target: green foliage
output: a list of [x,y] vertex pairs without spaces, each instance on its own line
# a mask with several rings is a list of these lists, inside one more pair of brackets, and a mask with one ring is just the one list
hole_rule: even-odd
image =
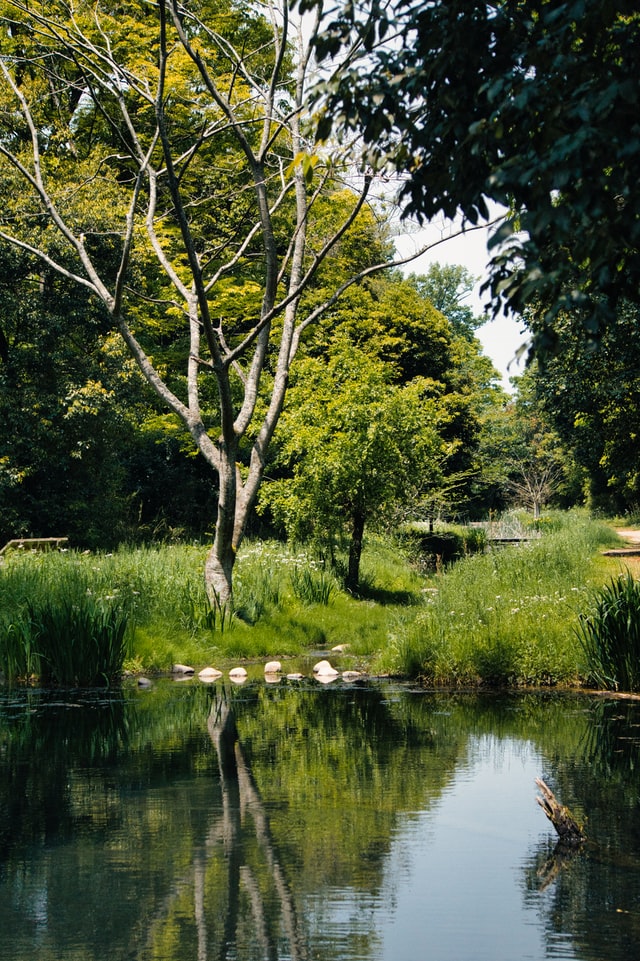
[[430,524],[415,522],[404,527],[403,536],[417,554],[420,564],[427,569],[432,569],[444,563],[449,563],[465,556],[484,551],[487,545],[487,535],[484,527],[471,527],[464,525],[442,524],[433,525],[433,531]]
[[335,567],[336,553],[343,540],[350,539],[350,560],[347,581],[350,589],[357,589],[362,538],[365,523],[388,510],[406,495],[410,485],[431,480],[438,474],[442,447],[435,425],[436,417],[428,386],[417,380],[402,388],[390,383],[390,370],[383,362],[344,342],[338,342],[327,359],[308,358],[300,363],[289,396],[289,407],[280,424],[281,464],[290,465],[291,476],[264,486],[260,497],[263,511],[267,505],[293,542],[311,542]]
[[640,157],[640,131],[636,107],[640,97],[640,19],[636,2],[590,3],[579,0],[500,0],[439,0],[433,3],[369,0],[326,6],[315,0],[300,0],[300,8],[325,10],[314,42],[320,57],[336,57],[336,68],[320,86],[319,138],[324,140],[335,126],[342,132],[361,131],[367,144],[369,162],[383,168],[388,165],[408,175],[403,189],[408,212],[428,220],[442,212],[453,220],[460,211],[471,224],[489,216],[489,199],[507,207],[511,213],[494,237],[491,284],[494,297],[520,313],[534,298],[542,303],[544,316],[535,331],[537,348],[550,347],[554,320],[562,309],[581,310],[586,330],[593,334],[603,320],[610,321],[622,296],[638,302],[640,271],[640,227],[636,188]]
[[447,264],[442,265],[436,262],[430,265],[425,275],[413,278],[420,293],[439,311],[446,317],[457,336],[473,341],[475,331],[485,322],[485,318],[474,316],[472,308],[465,301],[472,293],[477,281],[464,266]]
[[0,546],[14,536],[68,536],[75,547],[109,550],[122,541],[171,539],[177,530],[194,537],[202,533],[215,509],[214,493],[204,462],[183,456],[184,433],[160,420],[154,399],[116,335],[110,333],[104,311],[83,291],[44,268],[36,284],[33,259],[4,247],[0,252],[0,291],[3,297],[0,324],[6,337],[6,353],[0,360]]
[[583,475],[565,441],[554,428],[553,420],[537,400],[532,368],[513,381],[517,393],[504,402],[487,405],[482,414],[476,463],[479,471],[472,481],[473,497],[468,505],[474,516],[478,516],[478,506],[485,507],[484,513],[503,513],[506,508],[527,509],[535,515],[544,508],[581,506],[583,502]]
[[589,600],[591,609],[580,614],[579,622],[576,632],[585,656],[587,681],[596,686],[611,690],[640,691],[640,585],[628,570],[593,593]]
[[623,513],[634,510],[640,501],[640,374],[640,341],[639,308],[626,302],[603,333],[597,346],[585,338],[575,316],[563,315],[556,323],[559,351],[542,365],[534,365],[530,372],[532,396],[543,416],[551,425],[584,473],[591,507],[610,513]]

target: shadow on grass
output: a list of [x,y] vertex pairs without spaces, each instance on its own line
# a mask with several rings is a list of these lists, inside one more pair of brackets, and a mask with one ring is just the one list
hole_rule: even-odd
[[352,595],[355,600],[371,601],[384,606],[393,606],[416,607],[421,604],[421,596],[415,592],[404,590],[394,590],[377,587],[363,582]]

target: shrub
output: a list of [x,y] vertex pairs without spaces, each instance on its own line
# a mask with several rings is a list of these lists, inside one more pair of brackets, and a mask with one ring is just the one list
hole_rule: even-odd
[[576,631],[586,659],[586,674],[588,682],[600,687],[613,690],[636,691],[640,689],[640,585],[628,570],[592,594],[592,611],[581,614]]
[[431,570],[442,564],[447,564],[466,556],[484,551],[487,545],[486,531],[481,527],[471,527],[460,525],[440,525],[433,531],[429,530],[427,525],[413,524],[406,529],[405,538],[413,550],[419,555],[420,566]]

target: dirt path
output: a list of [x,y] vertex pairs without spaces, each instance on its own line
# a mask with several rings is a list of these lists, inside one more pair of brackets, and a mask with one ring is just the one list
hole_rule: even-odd
[[625,545],[618,548],[608,550],[603,552],[605,556],[619,559],[632,574],[636,578],[640,578],[640,530],[629,528],[617,528],[616,533],[625,541]]
[[617,528],[616,533],[631,545],[640,545],[640,530],[625,528]]

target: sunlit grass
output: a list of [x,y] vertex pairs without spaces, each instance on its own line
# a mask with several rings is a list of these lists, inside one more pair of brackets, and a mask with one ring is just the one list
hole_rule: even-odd
[[592,586],[602,582],[602,565],[593,560],[599,549],[615,542],[615,536],[608,527],[593,522],[579,514],[570,514],[549,527],[552,531],[535,540],[464,559],[433,580],[426,592],[426,606],[409,626],[397,631],[378,664],[391,672],[418,677],[431,684],[548,685],[578,683],[583,660],[574,629]]
[[[588,608],[592,590],[604,584],[611,571],[611,562],[600,556],[601,548],[617,542],[613,530],[578,513],[552,516],[543,522],[544,534],[527,543],[467,557],[427,579],[392,540],[370,536],[363,555],[361,589],[357,597],[346,592],[338,579],[309,552],[277,542],[245,542],[234,571],[234,610],[222,621],[210,607],[202,580],[206,548],[190,545],[120,550],[112,554],[51,553],[10,558],[0,569],[0,670],[10,679],[39,675],[61,683],[77,682],[92,672],[79,666],[81,646],[73,646],[85,634],[87,649],[100,652],[101,663],[94,673],[98,683],[116,675],[119,666],[136,672],[167,671],[176,661],[201,667],[235,659],[288,658],[347,644],[355,666],[416,678],[435,685],[569,685],[584,680],[585,659],[575,630],[580,612]],[[41,638],[54,639],[46,656]],[[67,667],[47,673],[56,659]]]
[[[365,561],[368,588],[396,601],[385,605],[352,597],[312,555],[276,542],[246,543],[238,557],[234,581],[234,608],[223,620],[211,607],[205,591],[203,573],[206,548],[187,545],[137,549],[124,548],[112,554],[81,555],[73,552],[14,556],[0,569],[0,671],[11,680],[35,676],[58,683],[93,683],[112,678],[123,668],[133,671],[167,671],[175,662],[204,666],[222,658],[286,657],[347,643],[356,656],[384,648],[391,624],[408,615],[407,600],[419,602],[418,581],[406,558],[381,544],[375,545]],[[93,674],[83,660],[87,651],[98,660]],[[50,646],[44,652],[43,637]]]

